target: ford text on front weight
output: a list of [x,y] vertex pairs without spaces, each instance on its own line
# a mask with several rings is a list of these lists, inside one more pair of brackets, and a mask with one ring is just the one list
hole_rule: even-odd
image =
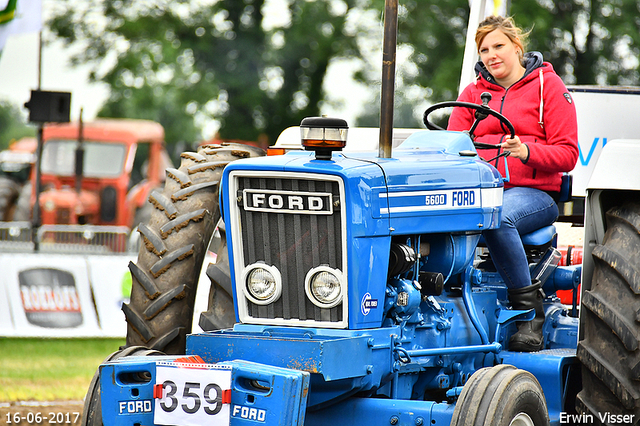
[[254,420],[260,422],[265,422],[267,413],[266,410],[260,409],[254,407],[250,407],[242,405],[234,405],[233,407],[231,416],[248,420]]
[[131,400],[129,401],[119,401],[119,414],[127,414],[148,413],[152,412],[152,400]]
[[328,193],[316,192],[311,193],[307,192],[285,191],[259,190],[243,189],[244,210],[280,213],[313,214],[324,214],[329,215],[333,214],[332,196]]

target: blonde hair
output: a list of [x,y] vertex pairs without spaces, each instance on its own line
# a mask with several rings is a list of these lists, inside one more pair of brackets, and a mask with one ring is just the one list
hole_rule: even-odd
[[525,32],[520,28],[516,26],[512,17],[490,16],[480,23],[476,32],[475,40],[478,51],[484,39],[487,35],[495,30],[499,30],[507,36],[519,49],[521,64],[523,61],[523,57],[525,50],[526,40],[530,32],[531,31]]

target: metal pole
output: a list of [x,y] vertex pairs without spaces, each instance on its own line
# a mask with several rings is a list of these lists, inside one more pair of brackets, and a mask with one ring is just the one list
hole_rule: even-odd
[[84,141],[83,128],[83,108],[81,108],[80,112],[78,128],[78,142],[75,155],[75,178],[76,190],[79,199],[81,193],[82,185],[84,157],[84,149],[83,145]]
[[379,151],[378,156],[382,158],[390,158],[392,153],[393,119],[395,80],[396,51],[397,35],[398,0],[385,0],[383,52],[382,75],[380,126]]
[[[43,145],[43,133],[44,123],[38,123],[37,136],[36,161],[35,164],[35,185],[34,189],[35,193],[35,201],[32,212],[32,240],[34,244],[34,251],[39,251],[38,230],[41,223],[40,197],[41,187],[41,161]],[[41,90],[42,76],[42,32],[40,30],[38,40],[38,80],[37,84],[38,90]]]

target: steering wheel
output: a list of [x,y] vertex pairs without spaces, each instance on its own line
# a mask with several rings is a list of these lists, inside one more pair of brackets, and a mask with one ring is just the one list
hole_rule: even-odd
[[[429,121],[428,116],[433,112],[439,109],[450,107],[463,107],[475,110],[475,120],[471,128],[468,132],[472,140],[475,140],[474,132],[479,122],[486,118],[490,115],[495,117],[509,129],[511,139],[515,136],[515,131],[511,122],[503,115],[489,107],[488,103],[492,98],[491,94],[487,92],[481,93],[482,105],[467,102],[453,101],[442,102],[433,105],[425,110],[423,118],[423,122],[429,130],[446,130],[441,127]],[[474,147],[482,149],[487,149],[496,148],[496,145],[474,142]]]

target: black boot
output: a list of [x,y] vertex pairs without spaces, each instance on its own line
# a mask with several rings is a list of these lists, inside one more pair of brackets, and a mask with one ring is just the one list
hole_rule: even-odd
[[542,289],[542,283],[536,280],[532,285],[522,288],[508,290],[509,298],[513,310],[527,310],[533,308],[535,309],[535,317],[530,321],[517,322],[518,331],[509,339],[509,350],[520,352],[534,352],[543,349],[543,338],[542,329],[545,319],[545,315],[543,305],[544,293]]

